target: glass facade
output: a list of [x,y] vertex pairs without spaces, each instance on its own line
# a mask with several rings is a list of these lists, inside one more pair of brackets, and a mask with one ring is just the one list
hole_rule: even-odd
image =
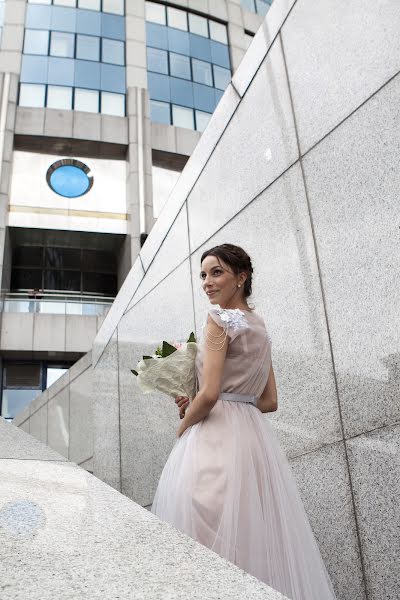
[[1,416],[7,420],[11,420],[31,402],[65,373],[70,366],[70,363],[66,364],[50,363],[43,361],[34,361],[30,362],[20,361],[4,361],[2,372]]
[[257,13],[261,15],[266,15],[273,1],[274,0],[240,0],[242,7],[246,10]]
[[117,290],[117,264],[115,255],[111,252],[96,250],[85,250],[78,248],[66,248],[35,246],[17,246],[13,251],[12,260],[11,283],[11,292],[29,292],[33,290],[68,292],[72,292],[76,294],[94,294],[98,296],[116,296]]
[[19,94],[19,105],[36,107],[45,106],[52,108],[81,110],[87,112],[99,112],[119,116],[125,116],[125,96],[126,92],[125,69],[125,31],[124,0],[29,0],[25,22],[25,32]]
[[231,68],[226,25],[202,16],[181,9],[152,2],[146,2],[146,31],[148,83],[151,107],[151,120],[159,122],[203,131],[231,78]]

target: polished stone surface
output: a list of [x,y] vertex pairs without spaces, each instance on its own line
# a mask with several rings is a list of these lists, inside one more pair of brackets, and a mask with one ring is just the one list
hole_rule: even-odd
[[272,358],[278,391],[279,410],[269,417],[287,453],[292,457],[342,438],[334,378],[319,277],[301,171],[298,163],[263,193],[192,256],[193,284],[197,332],[199,333],[207,311],[208,301],[204,296],[199,276],[201,255],[204,249],[226,242],[242,245],[252,259],[254,271],[253,295],[250,301],[264,318],[267,329],[272,339]]
[[348,466],[346,461],[343,441],[335,444],[324,447],[291,460],[291,464],[313,531],[315,535],[325,564],[331,577],[338,600],[366,600],[354,514],[349,482]]
[[285,600],[282,596],[204,547],[174,529],[82,469],[70,463],[8,460],[0,460],[0,479],[5,482],[0,491],[0,569],[3,600],[41,600],[45,598],[114,600],[133,597],[138,600],[216,600],[222,597],[226,600]]
[[400,70],[400,4],[396,1],[386,0],[366,4],[364,0],[318,0],[303,0],[297,2],[282,29],[282,35],[302,153],[318,141]]
[[398,76],[314,149],[304,160],[304,168],[316,240],[338,384],[345,436],[350,437],[400,420],[399,334],[400,292],[400,254],[398,219],[399,213],[399,177],[396,165],[400,151],[400,76]]
[[298,158],[297,144],[288,87],[280,43],[278,39],[271,48],[245,96],[238,107],[233,118],[213,152],[212,159],[208,162],[188,199],[189,231],[191,251],[195,250],[278,177]]
[[48,405],[44,404],[43,406],[31,414],[29,421],[29,428],[30,434],[40,441],[47,445],[48,441]]
[[187,214],[186,202],[179,213],[168,234],[145,274],[145,276],[133,297],[128,309],[135,305],[140,300],[174,269],[188,257],[189,253]]
[[125,314],[118,327],[119,395],[120,401],[122,492],[140,504],[147,505],[152,502],[158,480],[176,437],[176,432],[179,426],[178,412],[173,400],[162,394],[144,394],[140,389],[131,371],[144,354],[152,354],[161,341],[185,341],[194,328],[191,289],[183,283],[190,281],[189,261],[186,260],[141,301]]
[[92,351],[92,356],[93,366],[95,366],[103,352],[115,330],[120,319],[130,302],[144,275],[143,267],[139,258],[138,258],[128,274],[102,325],[94,341]]
[[65,458],[31,435],[28,435],[18,427],[0,417],[0,459],[17,459],[49,461],[62,461],[66,460]]
[[100,358],[93,372],[93,444],[94,448],[93,461],[93,471],[94,475],[119,491],[121,483],[120,464],[120,427],[119,404],[118,361],[117,331],[112,336]]
[[69,447],[69,459],[79,464],[84,461],[93,456],[93,397],[94,393],[93,384],[93,371],[91,366],[85,370],[70,383],[70,408],[69,431],[70,440]]
[[48,402],[49,394],[48,389],[46,389],[28,405],[27,409],[29,410],[30,414],[31,415],[32,415],[41,407]]
[[274,40],[288,16],[296,0],[275,0],[268,11],[267,15],[259,28],[252,41],[239,66],[233,75],[232,82],[238,92],[242,96],[245,94],[255,74],[270,48]]
[[363,553],[369,600],[384,600],[398,598],[400,587],[400,571],[399,567],[400,547],[400,477],[400,424],[360,436],[347,441],[348,454]]
[[[69,411],[69,389],[67,386],[49,401],[47,406],[48,414],[48,419],[47,444],[52,448],[67,458],[68,458],[69,452],[70,425],[69,420],[70,416]],[[31,431],[32,429],[32,421],[33,417],[31,417]]]
[[30,413],[30,405],[28,405],[14,417],[12,422],[14,426],[19,426],[23,423],[29,421]]

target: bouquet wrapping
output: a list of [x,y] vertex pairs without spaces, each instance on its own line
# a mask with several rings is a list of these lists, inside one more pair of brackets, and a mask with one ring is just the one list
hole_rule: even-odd
[[136,371],[132,370],[133,374],[137,376],[137,380],[140,387],[143,392],[147,393],[159,391],[173,397],[184,396],[192,399],[196,394],[197,384],[195,366],[195,361],[197,350],[197,344],[192,333],[186,344],[182,344],[177,348],[163,341],[162,350],[157,349],[156,354],[152,356],[146,356],[138,363]]

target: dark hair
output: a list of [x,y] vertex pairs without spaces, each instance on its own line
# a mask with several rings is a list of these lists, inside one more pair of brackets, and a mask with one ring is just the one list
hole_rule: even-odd
[[214,256],[222,260],[226,264],[230,266],[235,274],[237,275],[242,272],[247,273],[247,278],[244,284],[244,295],[247,299],[252,293],[252,277],[253,269],[249,255],[241,247],[230,244],[223,244],[214,247],[204,252],[201,257],[201,264],[207,256]]

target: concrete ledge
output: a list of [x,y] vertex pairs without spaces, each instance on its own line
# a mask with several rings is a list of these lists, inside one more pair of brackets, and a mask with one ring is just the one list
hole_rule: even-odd
[[[14,429],[15,436],[8,437],[8,452],[0,445],[0,477],[3,483],[0,492],[0,558],[2,566],[2,600],[60,598],[104,599],[177,600],[216,600],[222,597],[226,600],[284,600],[283,596],[170,526],[73,463],[43,460],[35,442],[31,437],[0,419],[1,432]],[[21,455],[22,445],[29,460],[10,460],[4,457]]]

